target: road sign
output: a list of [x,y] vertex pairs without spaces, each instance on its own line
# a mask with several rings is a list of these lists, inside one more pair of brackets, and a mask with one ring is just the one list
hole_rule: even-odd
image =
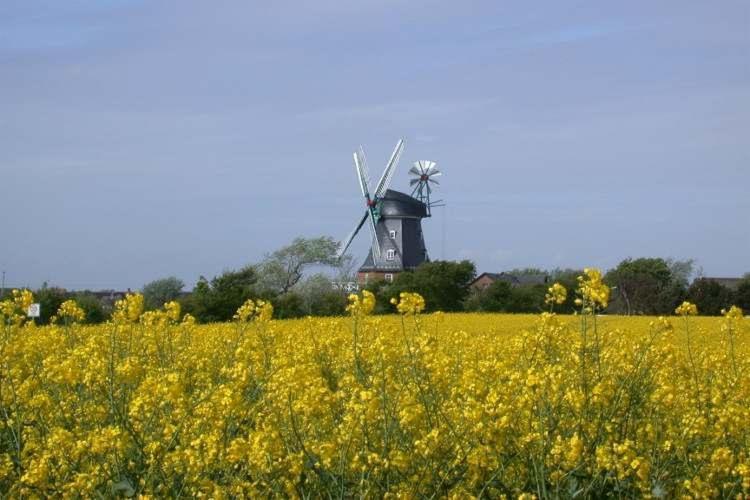
[[28,306],[27,312],[27,316],[31,318],[36,318],[40,317],[40,304],[38,303],[33,303]]

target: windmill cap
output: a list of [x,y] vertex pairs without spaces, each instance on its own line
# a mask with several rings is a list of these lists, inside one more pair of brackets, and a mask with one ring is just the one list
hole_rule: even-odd
[[381,199],[381,215],[385,217],[407,217],[422,218],[427,217],[427,206],[422,202],[404,193],[388,189],[385,194]]

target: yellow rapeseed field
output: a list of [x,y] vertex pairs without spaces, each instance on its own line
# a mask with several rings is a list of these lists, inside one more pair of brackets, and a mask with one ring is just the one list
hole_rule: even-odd
[[[54,326],[23,325],[18,312],[31,299],[20,294],[0,307],[2,325],[0,380],[0,492],[9,497],[336,497],[571,498],[629,497],[742,498],[750,494],[750,329],[737,308],[720,318],[697,317],[687,303],[672,318],[614,317],[596,314],[609,297],[594,273],[581,280],[579,315],[423,314],[421,297],[407,293],[395,300],[399,315],[370,316],[374,299],[368,294],[352,297],[348,317],[273,321],[270,304],[247,302],[232,323],[197,325],[171,302],[161,311],[142,314],[143,300],[136,294],[119,303],[111,322],[97,326],[78,325],[81,316],[72,302],[61,308]],[[551,309],[565,291],[552,287],[548,298]]]

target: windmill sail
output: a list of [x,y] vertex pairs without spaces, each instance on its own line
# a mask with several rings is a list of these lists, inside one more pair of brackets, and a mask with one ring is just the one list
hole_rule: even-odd
[[[392,244],[387,241],[381,242],[378,230],[382,216],[381,211],[384,199],[394,176],[401,155],[405,147],[405,139],[400,139],[396,145],[377,184],[374,189],[370,189],[370,176],[365,155],[361,146],[353,155],[358,182],[363,196],[366,202],[366,211],[352,231],[342,243],[338,254],[340,258],[347,251],[364,224],[368,223],[371,236],[372,257],[374,262],[380,262],[382,255],[382,244]],[[381,233],[385,230],[381,227]]]
[[340,258],[344,255],[354,239],[366,221],[370,214],[369,210],[364,213],[362,218],[352,231],[344,241],[341,246],[336,257]]
[[389,186],[399,159],[405,144],[405,139],[400,139],[397,144],[381,177],[375,190],[375,198],[381,198],[385,193]]

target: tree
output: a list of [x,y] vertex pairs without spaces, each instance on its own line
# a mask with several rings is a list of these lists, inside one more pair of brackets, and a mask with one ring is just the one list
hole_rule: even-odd
[[686,288],[688,287],[691,278],[694,274],[695,266],[695,261],[692,259],[681,261],[669,258],[665,261],[669,268],[674,282]]
[[464,302],[469,295],[469,285],[476,275],[476,270],[474,265],[471,261],[465,260],[459,262],[443,261],[427,262],[422,264],[413,271],[408,271],[398,274],[392,284],[384,286],[380,292],[380,302],[387,301],[392,297],[397,297],[401,291],[416,292],[424,297],[427,311],[459,311],[463,309]]
[[541,312],[544,308],[544,299],[548,286],[539,284],[533,285],[515,285],[503,280],[497,280],[484,289],[476,292],[466,301],[466,310],[477,310],[487,312],[530,313]]
[[470,311],[493,312],[507,312],[512,299],[513,291],[513,287],[509,282],[502,280],[497,280],[484,289],[473,292],[466,302],[465,308]]
[[142,288],[146,309],[157,309],[163,306],[164,303],[177,299],[180,295],[184,286],[183,281],[173,276],[156,280],[147,284]]
[[67,291],[61,288],[55,287],[49,287],[45,282],[42,287],[34,293],[35,302],[40,303],[40,316],[37,320],[38,324],[49,324],[51,317],[55,315],[60,306],[68,297]]
[[83,310],[85,314],[84,322],[88,324],[97,324],[106,321],[108,315],[106,313],[100,300],[93,294],[85,292],[79,292],[74,295],[74,298],[78,304]]
[[545,276],[550,274],[546,271],[539,268],[528,267],[526,268],[515,268],[505,272],[516,277],[527,276]]
[[546,292],[548,287],[545,285],[540,285],[515,286],[512,290],[511,300],[508,306],[507,312],[516,313],[534,313],[541,312],[545,306],[544,301]]
[[748,273],[740,282],[735,292],[735,299],[734,301],[736,305],[742,308],[745,313],[750,313],[750,273]]
[[274,294],[282,294],[291,290],[302,278],[306,269],[312,265],[336,266],[340,263],[336,255],[339,245],[333,238],[324,236],[310,239],[298,237],[291,244],[273,252],[264,259],[257,269],[259,281],[261,288]]
[[215,277],[209,282],[205,277],[201,276],[191,294],[180,299],[184,312],[192,314],[198,321],[205,322],[227,321],[231,319],[236,311],[247,299],[260,297],[256,288],[257,276],[254,266],[247,266],[237,271],[226,271],[219,276]]
[[707,315],[720,315],[722,309],[727,309],[733,304],[734,295],[731,289],[713,280],[705,278],[699,278],[694,281],[687,290],[687,300],[695,304],[700,314]]
[[[632,259],[628,258],[624,260],[615,268],[609,271],[605,277],[605,282],[615,289],[609,309],[614,312],[619,312],[629,314],[670,314],[685,294],[684,269],[686,262],[667,261],[661,258],[646,258]],[[674,268],[677,274],[672,274]]]
[[303,298],[297,293],[291,291],[274,298],[272,302],[274,307],[274,314],[277,318],[282,319],[298,318],[306,315],[306,309]]
[[320,316],[331,316],[344,314],[347,303],[346,294],[342,291],[335,288],[330,278],[322,274],[315,274],[299,282],[295,286],[289,293],[294,293],[300,296],[302,300],[302,306],[305,315]]
[[573,269],[569,268],[565,269],[556,268],[549,273],[551,279],[550,284],[557,282],[564,286],[567,291],[567,296],[564,304],[555,304],[554,311],[562,313],[572,313],[580,308],[575,303],[576,295],[576,291],[579,285],[577,278],[583,275],[583,269]]

